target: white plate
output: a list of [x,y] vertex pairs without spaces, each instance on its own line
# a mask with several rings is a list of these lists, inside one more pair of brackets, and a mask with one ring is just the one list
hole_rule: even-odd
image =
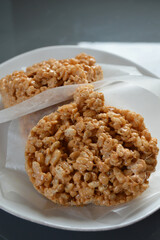
[[[11,201],[3,196],[3,190],[0,194],[0,207],[4,210],[16,216],[41,224],[53,227],[64,229],[82,231],[96,231],[113,229],[123,227],[129,225],[138,221],[148,216],[159,208],[159,200],[156,199],[154,203],[150,206],[147,206],[141,209],[130,215],[123,221],[117,224],[115,218],[115,224],[110,225],[109,219],[109,215],[102,221],[97,221],[99,217],[92,216],[88,222],[82,219],[72,215],[69,217],[64,215],[63,211],[59,208],[55,215],[50,212],[44,212],[39,209],[35,207],[34,208],[27,204],[21,204],[21,202],[15,200]],[[18,70],[25,66],[28,66],[46,59],[46,60],[53,57],[59,59],[73,57],[77,54],[81,52],[85,52],[96,57],[97,62],[118,65],[122,65],[133,66],[137,67],[140,72],[147,76],[154,77],[154,75],[143,68],[125,59],[109,53],[101,51],[83,48],[75,46],[56,46],[54,47],[49,47],[43,48],[28,52],[24,54],[18,56],[0,65],[0,78],[14,71],[14,70]],[[5,153],[5,149],[7,141],[7,132],[5,127],[2,127],[8,123],[6,123],[0,127],[0,167],[2,168],[4,165]],[[13,172],[11,170],[10,176],[11,180]],[[26,181],[26,185],[30,184],[28,179],[28,181]],[[9,187],[6,182],[6,187]],[[2,135],[5,137],[2,139]],[[1,174],[5,174],[5,170],[4,172]],[[79,212],[82,210],[79,208]],[[39,199],[42,197],[40,195]]]

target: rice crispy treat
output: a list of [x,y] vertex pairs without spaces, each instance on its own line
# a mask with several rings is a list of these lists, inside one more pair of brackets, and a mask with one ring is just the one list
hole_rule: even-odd
[[89,85],[78,88],[74,95],[74,102],[58,108],[56,112],[42,118],[31,131],[27,141],[25,152],[26,166],[26,170],[33,185],[37,190],[47,198],[56,203],[63,205],[77,206],[92,203],[98,205],[110,206],[124,203],[129,201],[136,197],[148,188],[148,179],[150,175],[154,170],[157,162],[156,158],[158,153],[157,140],[153,138],[145,126],[143,117],[137,113],[104,105],[104,95],[94,90],[93,85]]
[[61,60],[51,59],[39,63],[27,68],[26,71],[16,71],[9,75],[8,75],[0,80],[0,92],[2,96],[2,100],[5,107],[9,107],[21,102],[27,99],[48,89],[66,85],[76,84],[89,83],[103,79],[103,74],[102,70],[100,66],[94,64],[96,63],[95,58],[84,53],[81,53],[74,58]]

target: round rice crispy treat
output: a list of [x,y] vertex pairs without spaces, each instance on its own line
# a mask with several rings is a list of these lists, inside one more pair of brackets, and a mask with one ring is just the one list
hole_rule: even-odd
[[146,190],[148,186],[148,179],[150,175],[154,170],[157,162],[156,158],[158,153],[157,140],[153,138],[146,127],[142,116],[128,110],[123,110],[104,105],[104,94],[94,91],[93,86],[89,85],[78,88],[74,95],[74,102],[58,108],[56,112],[42,118],[31,131],[27,142],[25,151],[26,165],[26,170],[33,185],[40,193],[55,203],[63,205],[83,205],[91,203],[98,205],[110,206],[128,202]]

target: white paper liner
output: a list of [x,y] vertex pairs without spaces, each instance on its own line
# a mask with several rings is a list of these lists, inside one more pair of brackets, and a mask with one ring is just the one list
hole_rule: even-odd
[[[67,85],[61,87],[50,89],[47,90],[23,102],[9,108],[0,110],[0,123],[6,122],[36,111],[43,109],[52,105],[54,105],[72,98],[74,92],[78,85]],[[112,84],[113,82],[117,82],[120,81],[116,78],[118,77],[133,76],[141,76],[141,74],[135,67],[121,66],[108,65],[104,64],[100,64],[103,70],[104,80],[93,83],[95,87],[95,89],[101,88],[104,86]],[[123,79],[119,80],[123,82]]]
[[[22,134],[22,129],[26,123],[26,117],[31,118],[36,115],[36,121],[37,121],[44,115],[54,111],[58,105],[64,104],[62,101],[70,99],[77,85],[73,85],[49,90],[32,98],[17,106],[0,111],[0,121],[3,122],[13,119],[11,122],[0,124],[0,136],[3,140],[0,146],[0,151],[3,156],[1,163],[0,176],[0,198],[6,199],[8,201],[13,202],[22,206],[26,206],[33,210],[33,215],[36,212],[40,212],[44,216],[49,214],[50,217],[58,216],[66,219],[71,218],[77,220],[82,220],[87,222],[93,220],[99,223],[108,224],[112,226],[119,224],[130,216],[143,209],[146,208],[155,202],[155,200],[160,199],[160,165],[158,161],[156,171],[150,178],[150,187],[140,196],[136,199],[126,204],[115,207],[103,207],[90,205],[82,207],[63,207],[55,204],[45,198],[35,190],[29,180],[24,168],[24,149],[26,140],[27,132]],[[152,135],[159,140],[160,138],[160,130],[159,126],[160,120],[160,102],[158,97],[145,89],[130,83],[122,82],[123,77],[126,82],[131,78],[139,78],[140,81],[144,77],[137,73],[135,76],[129,73],[131,69],[125,72],[124,66],[120,73],[120,68],[115,71],[117,67],[107,66],[106,69],[109,68],[115,73],[107,77],[105,75],[105,80],[97,82],[96,88],[100,88],[100,91],[104,93],[107,106],[108,105],[112,105],[119,108],[132,110],[143,115],[146,125],[149,129]],[[52,106],[35,113],[30,113],[43,108],[50,106]],[[30,115],[16,119],[18,117],[25,115],[26,113]],[[47,94],[49,100],[45,100]],[[8,141],[6,136],[8,130]],[[158,201],[158,205],[160,208],[160,201]],[[117,78],[117,74],[122,75]],[[60,103],[55,106],[50,105]],[[25,111],[22,109],[25,105]],[[35,123],[33,120],[31,126]],[[149,79],[151,84],[151,79]]]

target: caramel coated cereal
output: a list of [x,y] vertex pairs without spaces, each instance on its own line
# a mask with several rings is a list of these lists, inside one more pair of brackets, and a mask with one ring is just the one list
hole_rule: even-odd
[[89,83],[103,79],[103,74],[102,70],[100,66],[94,64],[96,63],[95,58],[84,53],[81,53],[74,58],[61,60],[52,59],[39,63],[27,68],[25,72],[23,71],[16,71],[9,75],[8,75],[0,80],[0,92],[2,96],[2,100],[5,107],[9,107],[21,102],[42,92],[48,89],[66,85],[76,84]]
[[148,179],[150,175],[154,170],[157,162],[156,158],[158,153],[157,140],[153,138],[146,127],[142,116],[128,110],[121,110],[114,107],[109,107],[104,105],[104,94],[94,91],[93,86],[89,85],[78,88],[74,95],[74,102],[63,106],[59,107],[57,111],[41,119],[36,126],[32,129],[28,138],[25,151],[26,165],[26,170],[33,185],[40,193],[55,203],[63,205],[83,205],[91,203],[98,205],[110,206],[128,202],[146,190],[148,186]]

